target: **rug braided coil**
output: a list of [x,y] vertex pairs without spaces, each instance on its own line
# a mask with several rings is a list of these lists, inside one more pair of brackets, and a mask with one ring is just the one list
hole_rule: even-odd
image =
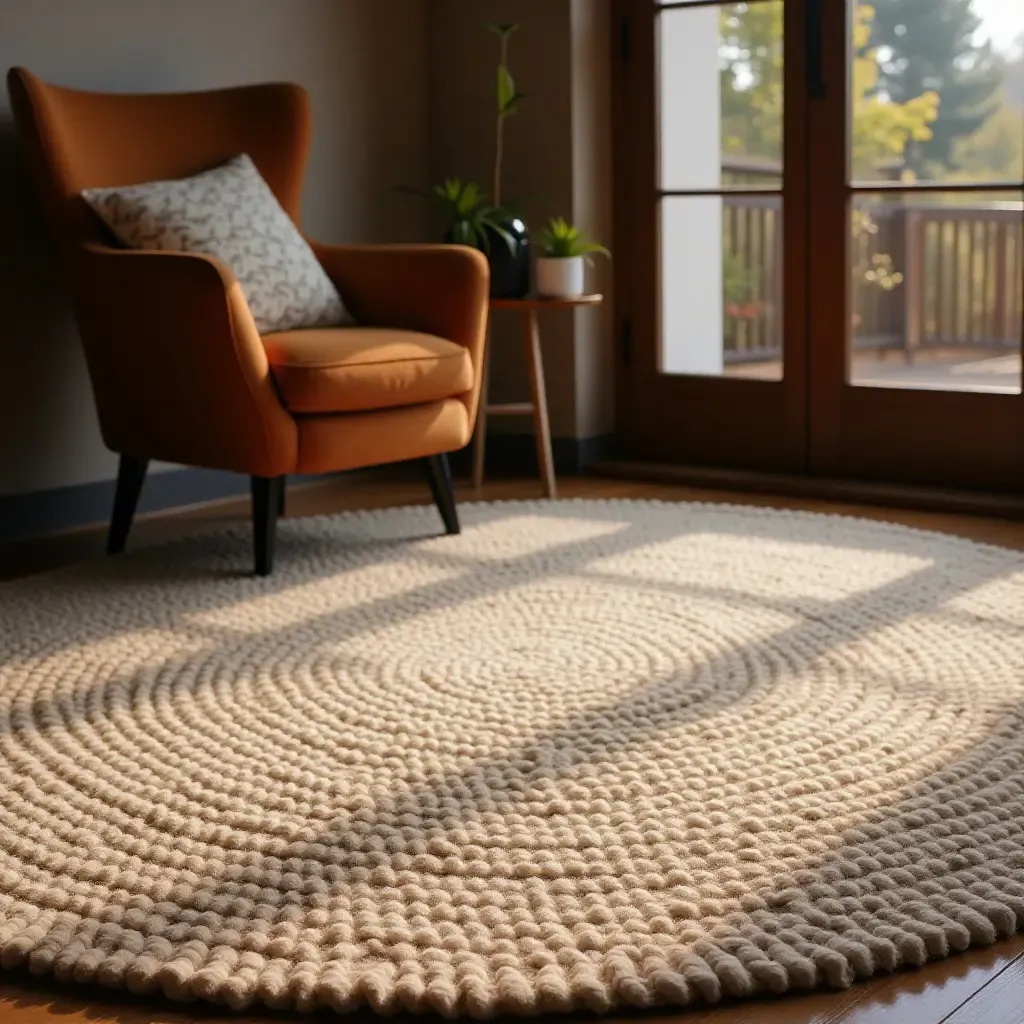
[[277,571],[269,581],[249,577],[250,538],[240,529],[0,586],[0,966],[172,997],[271,1007],[438,1011],[451,1016],[714,1002],[726,997],[833,986],[992,941],[1024,928],[1024,556],[951,538],[838,517],[726,507],[619,501],[466,505],[461,537],[439,537],[436,511],[426,507],[282,523]]

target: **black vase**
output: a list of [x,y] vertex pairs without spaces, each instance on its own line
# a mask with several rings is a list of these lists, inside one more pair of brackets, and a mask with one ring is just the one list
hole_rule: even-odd
[[508,240],[491,228],[486,228],[488,243],[487,255],[491,273],[490,296],[496,298],[521,298],[530,292],[530,252],[529,237],[526,226],[521,219],[514,218],[502,224],[502,228],[508,236]]

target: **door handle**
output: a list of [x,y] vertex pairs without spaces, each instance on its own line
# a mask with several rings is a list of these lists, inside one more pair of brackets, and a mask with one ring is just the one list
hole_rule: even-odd
[[824,0],[806,0],[806,77],[808,94],[813,99],[823,99],[827,92],[827,85],[824,74],[823,57],[823,18]]

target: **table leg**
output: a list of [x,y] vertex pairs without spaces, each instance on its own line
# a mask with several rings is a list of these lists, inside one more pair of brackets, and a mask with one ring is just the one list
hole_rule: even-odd
[[533,398],[536,440],[539,465],[547,496],[551,498],[556,497],[556,489],[548,413],[537,312],[531,309],[527,311],[525,319],[526,343]]
[[488,326],[484,347],[481,386],[477,412],[476,431],[473,453],[473,474],[472,479],[473,487],[479,489],[483,484],[484,479],[487,425],[487,409],[489,397],[489,381],[491,354],[491,330]]

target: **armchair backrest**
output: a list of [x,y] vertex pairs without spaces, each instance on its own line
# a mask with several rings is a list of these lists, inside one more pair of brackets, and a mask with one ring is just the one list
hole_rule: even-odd
[[121,248],[102,220],[79,195],[83,189],[134,184],[189,175],[215,166],[243,152],[250,156],[286,211],[297,224],[311,125],[306,92],[295,84],[265,84],[203,92],[151,94],[107,94],[74,90],[47,84],[25,69],[13,68],[7,76],[11,103],[31,174],[62,258],[88,365],[104,440],[114,452],[266,476],[292,471],[297,454],[297,427],[276,396],[265,352],[240,286],[212,260],[175,253],[139,256]]
[[110,241],[104,225],[78,194],[85,188],[125,185],[190,175],[217,165],[242,152],[248,153],[286,211],[298,224],[302,184],[309,144],[310,118],[307,93],[295,84],[277,83],[183,93],[126,94],[79,91],[46,83],[24,68],[10,69],[8,85],[16,125],[25,145],[30,170],[59,242]]

